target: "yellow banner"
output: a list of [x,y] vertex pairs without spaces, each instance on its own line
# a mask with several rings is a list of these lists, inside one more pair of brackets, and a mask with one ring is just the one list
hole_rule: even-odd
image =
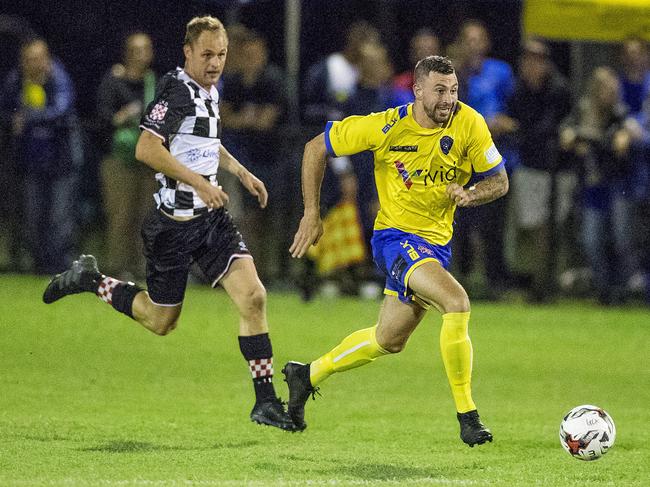
[[650,0],[526,0],[524,8],[523,22],[524,32],[528,35],[536,35],[557,40],[572,40],[613,42],[620,41],[632,36],[641,37],[650,41]]

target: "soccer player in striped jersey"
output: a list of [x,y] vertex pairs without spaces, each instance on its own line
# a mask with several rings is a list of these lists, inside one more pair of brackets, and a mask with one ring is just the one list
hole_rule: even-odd
[[135,157],[156,170],[161,189],[154,195],[157,206],[147,217],[142,228],[147,269],[147,291],[132,282],[123,282],[100,273],[94,256],[82,255],[69,270],[52,278],[42,298],[48,304],[65,296],[82,292],[93,292],[119,312],[126,314],[154,333],[165,336],[176,327],[181,312],[190,264],[195,261],[214,287],[221,285],[233,301],[239,313],[239,344],[252,376],[256,400],[250,415],[252,421],[292,431],[296,428],[275,393],[273,382],[273,356],[266,314],[266,292],[258,277],[251,255],[224,205],[229,201],[217,180],[217,169],[223,169],[236,175],[244,187],[265,207],[268,195],[264,184],[237,161],[221,143],[217,83],[224,67],[228,44],[226,30],[218,19],[207,16],[194,18],[188,23],[184,42],[185,66],[167,73],[160,82],[155,98],[146,110],[141,123],[142,132],[136,146]]
[[[466,292],[448,271],[453,218],[456,208],[486,204],[506,194],[509,187],[503,159],[493,142],[485,121],[479,113],[458,100],[458,82],[451,60],[440,56],[429,56],[419,61],[415,68],[415,103],[364,116],[352,116],[337,122],[328,122],[324,131],[306,144],[302,164],[302,181],[304,213],[290,250],[293,257],[303,257],[311,245],[317,243],[322,233],[322,224],[319,212],[319,196],[326,155],[343,156],[369,150],[374,153],[374,170],[380,205],[375,222],[372,244],[374,262],[386,274],[385,297],[376,325],[351,334],[332,350],[308,364],[288,362],[283,369],[290,390],[289,413],[297,427],[305,429],[304,408],[309,395],[314,395],[318,385],[333,374],[364,365],[382,356],[400,352],[431,305],[442,314],[440,349],[457,412],[461,439],[470,446],[492,440],[492,434],[481,422],[471,392],[472,347],[468,333],[470,303]],[[465,188],[473,173],[482,179],[475,185]]]

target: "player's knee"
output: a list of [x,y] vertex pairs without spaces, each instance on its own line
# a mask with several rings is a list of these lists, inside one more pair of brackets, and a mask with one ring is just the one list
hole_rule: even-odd
[[144,326],[157,335],[162,336],[167,335],[177,327],[178,321],[178,316],[157,315],[153,313],[143,320]]
[[266,290],[263,285],[259,284],[259,285],[247,290],[242,297],[244,302],[243,308],[244,314],[254,314],[263,313],[266,305],[267,295]]
[[383,342],[383,340],[380,344],[378,340],[378,345],[388,352],[392,354],[398,353],[402,351],[406,346],[407,340],[408,342],[408,337],[391,337]]
[[470,303],[469,298],[466,292],[462,290],[447,298],[443,304],[444,312],[449,313],[470,312]]
[[402,351],[405,347],[406,346],[406,342],[394,342],[383,347],[385,350],[392,354],[398,353]]
[[156,334],[160,336],[164,336],[169,334],[176,328],[178,323],[177,319],[159,319],[152,322],[150,329]]

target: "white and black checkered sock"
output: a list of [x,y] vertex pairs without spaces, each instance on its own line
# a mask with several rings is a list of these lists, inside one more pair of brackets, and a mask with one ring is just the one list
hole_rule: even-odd
[[253,378],[253,382],[257,400],[257,402],[275,398],[275,393],[272,381],[273,373],[273,357],[268,358],[249,360],[249,367]]
[[123,284],[123,281],[118,280],[114,278],[108,276],[104,276],[99,282],[98,287],[96,291],[97,296],[103,301],[112,306],[113,298],[113,294],[115,287],[119,284]]
[[257,402],[272,400],[276,397],[274,387],[272,382],[273,372],[273,367],[272,348],[268,333],[257,335],[239,337],[240,349],[248,363],[250,372],[252,376]]
[[107,276],[103,276],[99,283],[96,293],[100,299],[110,305],[119,312],[133,318],[132,309],[132,305],[136,295],[145,289],[132,282],[126,282]]

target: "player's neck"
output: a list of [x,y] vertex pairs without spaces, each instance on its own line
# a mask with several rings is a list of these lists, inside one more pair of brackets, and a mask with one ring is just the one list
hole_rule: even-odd
[[210,93],[211,89],[213,85],[210,84],[206,86],[198,80],[198,77],[194,75],[192,71],[188,69],[187,65],[183,67],[183,71],[195,82],[202,88],[209,93]]
[[415,102],[412,109],[413,117],[418,125],[424,128],[428,129],[432,129],[441,128],[443,125],[443,123],[438,123],[431,119],[425,112],[423,107],[419,106],[417,102]]

